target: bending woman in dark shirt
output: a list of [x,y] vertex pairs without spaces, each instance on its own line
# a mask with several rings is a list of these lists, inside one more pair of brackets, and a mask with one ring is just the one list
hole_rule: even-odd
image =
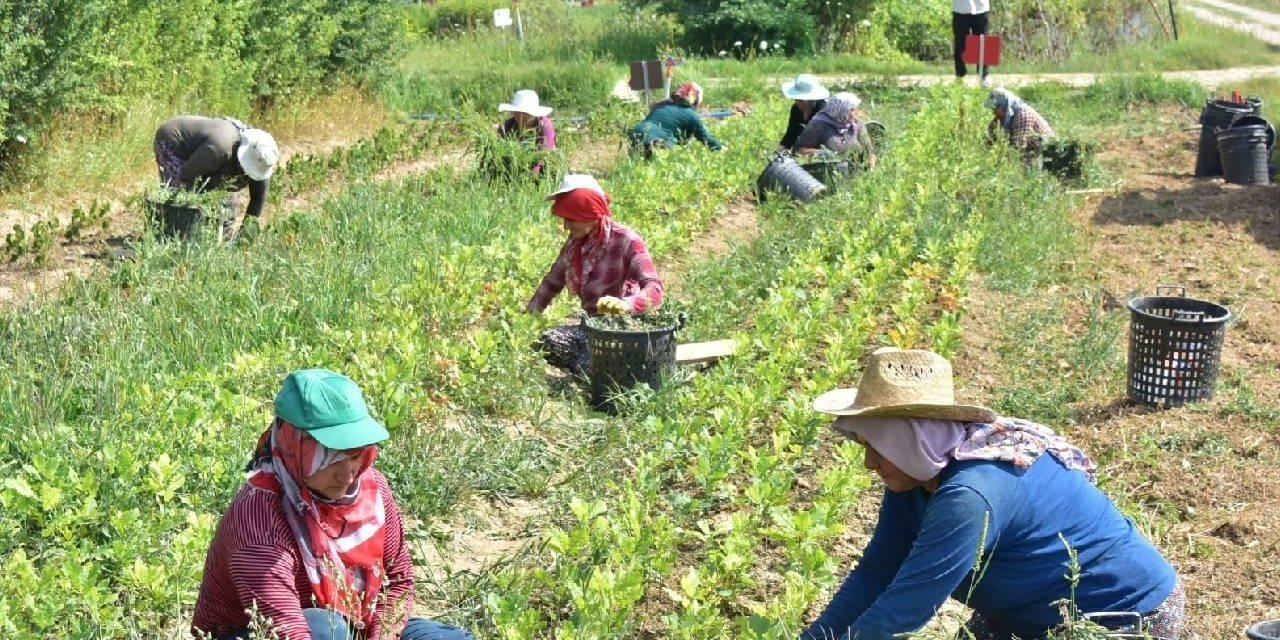
[[[856,565],[818,619],[800,637],[805,640],[886,640],[923,627],[950,596],[974,611],[961,636],[985,640],[1037,639],[1065,624],[1061,602],[1071,598],[1074,612],[1131,612],[1149,637],[1177,640],[1182,634],[1185,596],[1174,568],[1093,483],[1094,464],[1082,451],[1046,427],[1022,419],[1002,417],[982,406],[955,404],[950,363],[936,353],[883,348],[871,354],[858,388],[833,390],[815,399],[816,410],[835,416],[834,430],[860,443],[865,451],[864,465],[883,479],[885,489],[874,533]],[[1099,620],[1103,626],[1133,633],[1134,617]],[[1073,553],[1080,568],[1076,584],[1067,578]]]
[[223,221],[224,229],[230,229],[238,212],[238,192],[247,187],[250,196],[245,219],[259,219],[265,203],[270,181],[279,159],[279,149],[273,137],[265,131],[251,127],[236,119],[186,115],[169,119],[158,128],[154,137],[154,151],[161,181],[166,187],[196,191],[221,190],[231,192],[224,204],[227,216]]

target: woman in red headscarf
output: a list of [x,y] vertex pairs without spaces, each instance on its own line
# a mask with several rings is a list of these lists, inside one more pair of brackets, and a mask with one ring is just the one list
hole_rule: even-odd
[[[398,507],[385,477],[373,468],[380,442],[389,436],[385,428],[370,416],[359,389],[349,378],[321,368],[290,373],[275,400],[275,419],[259,439],[247,479],[220,522],[209,549],[192,623],[193,636],[220,640],[274,636],[284,640],[472,640],[472,635],[463,629],[423,618],[410,618],[414,589],[413,567]],[[250,611],[255,611],[268,627],[252,630]]]
[[[569,174],[553,195],[552,213],[562,219],[563,227],[569,235],[556,260],[527,305],[527,311],[540,314],[565,287],[578,296],[587,314],[616,313],[641,313],[660,306],[663,298],[663,285],[643,240],[636,231],[613,220],[607,195],[591,175]],[[576,374],[584,371],[589,361],[585,333],[579,325],[552,328],[543,334],[543,345],[549,363]]]

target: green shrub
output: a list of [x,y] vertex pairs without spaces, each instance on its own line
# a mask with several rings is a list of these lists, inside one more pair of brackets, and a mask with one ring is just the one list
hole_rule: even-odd
[[805,0],[631,0],[630,5],[642,8],[651,6],[677,17],[685,29],[679,43],[693,51],[711,53],[723,51],[742,57],[758,51],[776,51],[790,53],[807,53],[813,51],[817,43],[817,26],[814,15]]
[[381,0],[306,0],[225,2],[218,0],[28,0],[0,3],[0,157],[10,158],[25,147],[21,141],[35,139],[55,116],[90,111],[109,116],[121,116],[126,106],[144,98],[166,103],[197,103],[212,111],[244,113],[250,106],[265,107],[302,100],[339,79],[362,79],[387,67],[403,42],[400,8]]

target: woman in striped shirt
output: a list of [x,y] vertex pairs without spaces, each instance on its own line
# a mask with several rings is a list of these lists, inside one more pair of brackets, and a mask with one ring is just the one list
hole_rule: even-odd
[[321,368],[291,372],[275,400],[275,419],[259,439],[247,479],[218,525],[207,558],[192,625],[193,635],[204,638],[249,638],[253,624],[255,637],[274,635],[282,640],[358,640],[400,637],[405,640],[472,640],[466,630],[422,618],[410,618],[414,588],[413,570],[400,513],[386,478],[373,468],[380,442],[389,436],[385,428],[370,416],[360,390],[349,378]]

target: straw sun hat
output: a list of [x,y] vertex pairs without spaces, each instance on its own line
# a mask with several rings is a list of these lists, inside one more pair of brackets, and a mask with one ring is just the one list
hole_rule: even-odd
[[834,416],[887,416],[952,420],[963,422],[993,422],[997,417],[995,412],[985,407],[974,405],[956,404],[954,396],[952,367],[946,359],[934,352],[922,350],[908,350],[886,347],[877,350],[870,356],[858,387],[836,389],[822,394],[815,399],[813,405],[815,410]]

